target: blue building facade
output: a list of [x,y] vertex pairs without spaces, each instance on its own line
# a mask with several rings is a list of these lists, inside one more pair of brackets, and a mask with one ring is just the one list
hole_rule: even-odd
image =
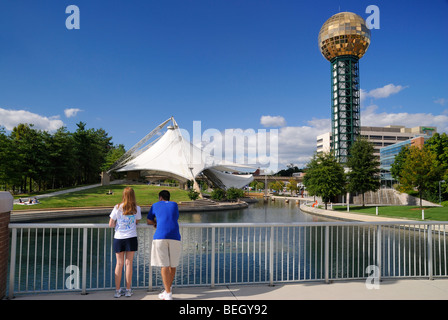
[[400,142],[384,147],[380,149],[380,163],[381,183],[387,187],[392,187],[393,184],[397,182],[392,176],[390,171],[391,167],[395,160],[395,156],[400,152],[402,148],[408,146],[412,146],[423,147],[424,143],[432,136],[432,131],[431,134],[427,134]]

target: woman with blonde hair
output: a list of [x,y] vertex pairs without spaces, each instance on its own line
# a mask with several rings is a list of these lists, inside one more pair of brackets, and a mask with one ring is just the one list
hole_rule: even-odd
[[[134,254],[138,248],[137,233],[136,226],[141,218],[141,208],[136,204],[136,200],[134,190],[127,186],[123,191],[122,203],[115,205],[115,206],[110,215],[109,226],[115,228],[113,247],[116,254],[115,282],[116,290],[114,297],[119,298],[123,293],[126,297],[130,297],[132,294],[131,284],[132,280],[132,267]],[[126,263],[126,273],[125,277],[126,283],[126,289],[124,292],[120,287],[121,280],[124,263]]]

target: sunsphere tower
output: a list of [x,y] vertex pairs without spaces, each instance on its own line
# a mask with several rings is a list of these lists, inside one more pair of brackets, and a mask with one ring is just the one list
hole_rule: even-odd
[[332,131],[332,151],[340,163],[346,163],[349,155],[349,149],[359,134],[360,130],[360,92],[359,69],[359,59],[364,55],[368,48],[370,43],[370,32],[363,18],[356,14],[349,12],[341,12],[330,17],[323,25],[318,35],[319,48],[323,56],[331,62],[331,97]]

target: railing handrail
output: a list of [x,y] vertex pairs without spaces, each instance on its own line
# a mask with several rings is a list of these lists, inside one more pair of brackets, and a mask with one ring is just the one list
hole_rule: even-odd
[[[437,254],[439,275],[448,276],[448,253],[446,244],[448,237],[448,221],[404,221],[347,221],[258,223],[181,223],[180,228],[186,232],[186,239],[197,239],[196,247],[187,240],[186,247],[190,246],[186,255],[185,271],[180,267],[184,275],[190,274],[190,256],[194,275],[203,267],[205,274],[199,272],[197,277],[205,277],[204,281],[213,287],[221,274],[225,278],[219,283],[226,283],[226,274],[238,282],[257,272],[258,278],[249,281],[261,282],[265,281],[272,285],[276,281],[288,281],[290,271],[293,279],[299,279],[303,272],[303,280],[311,279],[312,269],[315,279],[321,279],[328,283],[330,279],[346,279],[362,277],[360,271],[349,271],[350,252],[358,256],[356,268],[363,270],[365,263],[376,264],[379,270],[379,277],[383,277],[382,270],[386,267],[392,276],[396,276],[396,264],[399,276],[425,276],[432,279]],[[38,269],[43,280],[44,269],[50,274],[50,269],[58,265],[58,245],[70,255],[70,265],[73,251],[82,271],[82,292],[86,293],[87,261],[91,270],[93,261],[91,247],[94,241],[98,243],[95,254],[96,259],[100,260],[106,257],[106,242],[110,242],[107,247],[110,252],[108,258],[112,259],[111,239],[113,235],[113,228],[104,223],[10,223],[11,234],[11,252],[9,296],[13,297],[17,257],[19,277],[20,278],[22,246],[21,235],[28,237],[27,243],[23,243],[23,262],[28,276],[28,263],[34,264],[32,272],[36,278],[36,266],[41,261],[42,267]],[[141,238],[144,251],[150,250],[153,226],[142,223],[137,226],[145,236]],[[142,270],[150,269],[147,280],[145,270],[142,274],[144,281],[152,288],[152,268],[149,264],[149,255],[142,254]],[[418,239],[409,237],[400,240],[401,230],[418,232]],[[51,239],[44,244],[44,236],[48,230],[57,237],[51,246]],[[353,229],[353,238],[357,228],[357,242],[349,245],[348,233]],[[46,257],[38,251],[38,233],[42,235],[39,245],[50,254]],[[104,229],[104,245],[102,250],[99,246],[100,232]],[[65,231],[70,234],[70,244],[65,245]],[[234,265],[241,264],[241,273],[236,273]],[[59,241],[59,233],[64,232],[63,243]],[[65,253],[62,252],[63,257],[59,257],[65,266]],[[100,276],[97,265],[96,280]],[[412,251],[415,259],[410,261]],[[28,278],[24,276],[28,289]],[[410,264],[401,266],[401,262]],[[310,264],[308,269],[304,263]],[[360,229],[366,229],[360,234]],[[33,258],[29,262],[30,254]],[[87,241],[89,233],[91,238]],[[55,249],[53,256],[51,251]]]
[[[318,226],[361,226],[376,225],[374,226],[383,225],[443,225],[448,224],[448,221],[422,221],[404,220],[402,221],[350,221],[318,222],[300,222],[278,223],[267,222],[259,223],[261,222],[249,223],[180,223],[179,227],[193,228],[204,227],[208,228],[215,227],[227,228],[232,227],[295,227]],[[109,228],[109,225],[104,223],[9,223],[9,229],[20,228],[99,228]],[[136,228],[153,228],[153,226],[140,223]]]

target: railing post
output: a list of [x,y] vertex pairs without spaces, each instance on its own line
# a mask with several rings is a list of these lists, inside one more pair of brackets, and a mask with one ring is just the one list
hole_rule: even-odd
[[215,227],[212,227],[212,239],[211,260],[211,288],[214,288],[215,286],[215,252],[216,248],[215,243]]
[[87,245],[88,239],[87,234],[88,236],[88,230],[87,228],[83,228],[83,248],[82,267],[82,295],[85,295],[86,293],[87,264]]
[[269,273],[269,278],[270,280],[269,285],[272,286],[274,285],[274,228],[275,227],[271,226],[270,235],[270,250]]
[[430,224],[428,224],[428,236],[427,251],[428,249],[427,256],[427,260],[429,280],[433,280],[433,263],[432,244],[432,225]]
[[324,253],[325,255],[324,259],[325,271],[325,283],[328,284],[329,282],[329,267],[330,243],[330,226],[326,225],[328,226],[325,226],[325,249]]
[[12,232],[11,247],[10,268],[9,289],[8,298],[11,299],[14,297],[14,293],[15,273],[16,253],[17,247],[17,229],[13,227]]
[[382,230],[381,225],[378,225],[377,228],[377,259],[378,277],[378,281],[381,281],[382,265]]
[[[153,269],[152,264],[150,259],[149,261],[149,268],[148,291],[152,291],[153,289]],[[146,238],[150,239],[150,241],[148,245],[149,249],[149,257],[153,256],[152,255],[152,246],[153,236],[150,232],[150,235]]]

